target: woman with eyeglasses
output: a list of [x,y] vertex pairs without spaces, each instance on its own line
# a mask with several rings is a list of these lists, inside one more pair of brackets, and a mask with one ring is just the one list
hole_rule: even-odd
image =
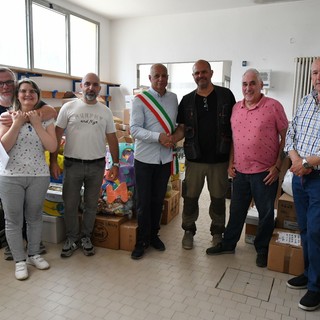
[[[40,90],[36,83],[29,79],[22,79],[17,85],[14,97],[14,110],[12,114],[13,123],[11,127],[7,127],[0,123],[0,137],[1,143],[10,157],[6,167],[0,166],[0,195],[5,213],[6,225],[6,235],[15,263],[15,277],[19,280],[28,279],[27,263],[41,270],[48,269],[50,265],[39,255],[42,230],[42,212],[43,204],[50,180],[49,168],[45,160],[44,151],[54,152],[57,147],[57,141],[55,133],[53,118],[47,121],[42,121],[42,115],[37,113],[40,101]],[[27,231],[28,243],[26,256],[22,234],[23,215],[27,222]]]

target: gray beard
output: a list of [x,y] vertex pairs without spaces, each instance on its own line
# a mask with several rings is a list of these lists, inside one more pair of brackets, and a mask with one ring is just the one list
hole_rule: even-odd
[[97,95],[95,94],[85,94],[85,99],[89,101],[94,101],[97,97]]
[[0,96],[0,105],[4,106],[5,107],[10,107],[12,104],[12,99],[6,98],[4,98]]

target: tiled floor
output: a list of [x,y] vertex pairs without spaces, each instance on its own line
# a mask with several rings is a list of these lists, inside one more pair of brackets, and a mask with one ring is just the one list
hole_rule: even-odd
[[252,245],[246,244],[242,237],[234,255],[206,256],[205,250],[210,244],[208,209],[208,195],[204,190],[200,205],[200,215],[194,249],[187,251],[181,248],[181,240],[183,233],[180,227],[181,215],[177,216],[172,222],[161,229],[161,239],[166,243],[167,251],[160,252],[150,249],[142,260],[137,261],[131,260],[129,252],[97,248],[95,257],[85,257],[79,249],[71,258],[61,259],[60,254],[62,243],[57,245],[46,243],[48,251],[45,257],[52,266],[48,271],[41,271],[29,266],[30,278],[25,281],[17,281],[14,276],[14,263],[2,260],[3,248],[0,253],[0,320],[60,320],[64,319],[87,320],[105,319],[110,320],[158,320],[162,319],[183,320],[199,319],[210,320],[238,319],[249,320],[259,319],[286,320],[300,319],[305,320],[320,320],[320,310],[313,312],[305,312],[297,308],[298,302],[305,290],[298,291],[286,288],[285,282],[291,276],[255,267],[255,251]]

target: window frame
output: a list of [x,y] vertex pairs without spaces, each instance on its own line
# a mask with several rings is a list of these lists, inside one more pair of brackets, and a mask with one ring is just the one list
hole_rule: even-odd
[[[100,23],[94,20],[72,11],[55,4],[49,2],[45,0],[25,0],[25,16],[26,34],[20,39],[16,39],[16,41],[26,41],[27,61],[26,60],[27,67],[19,65],[13,65],[11,66],[7,65],[8,67],[18,69],[23,69],[27,71],[25,72],[43,73],[61,76],[75,77],[79,77],[79,75],[71,73],[71,38],[70,17],[73,16],[84,20],[94,24],[96,27],[96,34],[94,40],[96,44],[95,53],[95,61],[94,66],[97,74],[99,74],[100,68]],[[53,71],[48,69],[36,68],[34,62],[35,54],[34,49],[33,26],[33,15],[32,8],[33,4],[41,6],[45,8],[52,9],[60,14],[64,14],[66,21],[65,27],[66,51],[65,59],[66,65],[66,72]]]

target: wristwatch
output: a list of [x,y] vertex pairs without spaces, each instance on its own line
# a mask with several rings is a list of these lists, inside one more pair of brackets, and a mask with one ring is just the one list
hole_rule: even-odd
[[302,163],[302,164],[305,169],[309,169],[313,168],[313,166],[309,164],[307,160],[305,159],[307,158],[303,158]]
[[113,163],[113,167],[114,166],[119,168],[120,166],[120,164],[118,163]]

